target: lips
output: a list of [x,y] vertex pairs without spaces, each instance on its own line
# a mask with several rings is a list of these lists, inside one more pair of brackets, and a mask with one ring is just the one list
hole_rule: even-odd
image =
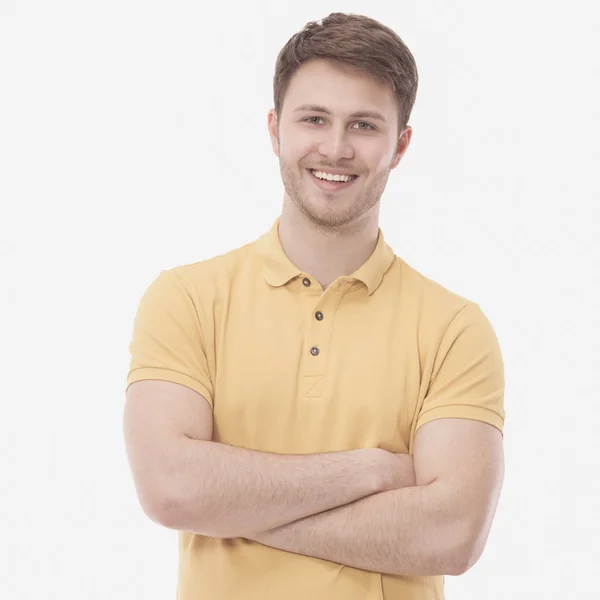
[[325,179],[319,179],[312,173],[312,169],[306,169],[314,185],[320,190],[330,192],[334,192],[346,190],[352,187],[358,179],[360,177],[358,175],[348,182],[343,182],[329,181]]
[[[353,178],[349,181],[352,181],[357,178],[358,178],[358,174],[348,173],[338,173],[338,175],[347,175]],[[319,169],[308,168],[307,170],[314,176],[315,172],[320,171]],[[322,170],[321,172],[330,173],[326,170]],[[321,180],[322,181],[329,181],[329,180],[317,178]]]

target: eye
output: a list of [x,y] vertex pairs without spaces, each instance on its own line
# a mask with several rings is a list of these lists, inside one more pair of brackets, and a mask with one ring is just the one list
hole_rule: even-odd
[[[357,129],[362,130],[375,130],[375,127],[370,124],[366,122],[357,122],[357,124],[366,125],[366,127],[360,127]],[[318,124],[311,120],[314,119],[321,119],[322,121],[322,117],[316,116],[312,116],[314,117],[309,117],[303,120],[310,123],[308,124]]]

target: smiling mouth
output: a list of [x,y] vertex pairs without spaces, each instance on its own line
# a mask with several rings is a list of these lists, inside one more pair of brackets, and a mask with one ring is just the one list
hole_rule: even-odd
[[344,181],[330,181],[325,179],[321,179],[315,176],[313,169],[306,169],[310,174],[311,178],[319,188],[327,190],[334,190],[346,188],[351,186],[359,177],[359,175],[355,175],[353,178],[346,182]]

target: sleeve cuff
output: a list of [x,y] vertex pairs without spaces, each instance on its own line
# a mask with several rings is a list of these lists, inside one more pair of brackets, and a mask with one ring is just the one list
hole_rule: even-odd
[[436,419],[443,418],[460,418],[476,420],[485,422],[497,428],[501,433],[503,437],[504,417],[494,411],[484,407],[468,405],[449,405],[432,409],[422,414],[417,422],[415,432],[424,424]]
[[212,394],[204,384],[186,374],[168,369],[151,367],[146,367],[133,370],[128,375],[126,385],[126,389],[134,382],[142,380],[157,380],[173,382],[187,387],[202,395],[206,399],[212,410],[213,404]]

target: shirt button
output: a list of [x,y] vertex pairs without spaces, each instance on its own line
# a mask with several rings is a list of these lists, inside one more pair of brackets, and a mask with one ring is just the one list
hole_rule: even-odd
[[310,279],[306,278],[303,279],[303,284],[307,287],[308,287],[312,284],[311,283]]
[[322,321],[323,319],[323,313],[319,311],[315,314],[317,320]]
[[316,347],[312,347],[310,351],[313,356],[317,356],[319,353],[320,352],[318,348]]

